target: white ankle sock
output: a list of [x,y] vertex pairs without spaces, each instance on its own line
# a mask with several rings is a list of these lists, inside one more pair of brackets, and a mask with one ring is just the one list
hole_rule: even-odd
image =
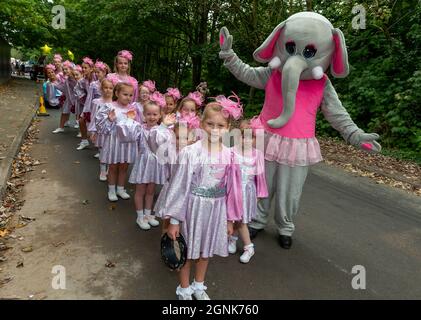
[[144,209],[144,212],[146,216],[150,216],[151,214],[151,209]]
[[144,210],[136,210],[137,214],[137,218],[139,219],[143,219],[144,215]]
[[109,191],[110,192],[116,193],[114,192],[116,192],[115,185],[108,185]]
[[204,286],[204,282],[196,282],[194,279],[192,286],[195,290],[206,290],[206,287]]
[[84,143],[88,143],[90,142],[86,139],[82,139],[81,142]]
[[125,191],[124,186],[117,186],[117,192],[121,191],[119,192],[121,192]]
[[244,246],[244,249],[250,248],[254,248],[254,244],[252,242],[251,244]]

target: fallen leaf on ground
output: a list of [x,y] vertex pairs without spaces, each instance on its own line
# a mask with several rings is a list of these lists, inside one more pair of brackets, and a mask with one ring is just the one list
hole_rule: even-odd
[[64,242],[55,242],[57,243],[53,243],[54,248],[55,247],[58,247],[65,244]]
[[0,258],[0,262],[4,262],[7,261],[7,258],[2,256]]
[[116,209],[116,205],[112,204],[114,205],[110,205],[109,207],[109,211],[110,209],[111,211]]
[[115,267],[115,263],[114,263],[109,260],[107,260],[107,263],[105,265],[106,267],[111,268]]
[[0,238],[5,236],[10,232],[8,230],[0,230]]
[[0,286],[1,286],[11,281],[12,281],[13,277],[7,277],[0,280]]
[[21,249],[22,252],[27,253],[34,251],[33,250],[32,246],[27,246],[29,247],[25,247]]
[[22,259],[20,262],[19,260],[16,266],[16,268],[19,268],[24,267],[24,263]]
[[45,169],[41,171],[42,174],[46,174],[47,172]]
[[74,164],[80,164],[80,161],[74,161]]
[[85,205],[89,204],[89,200],[84,200],[83,199],[82,204]]

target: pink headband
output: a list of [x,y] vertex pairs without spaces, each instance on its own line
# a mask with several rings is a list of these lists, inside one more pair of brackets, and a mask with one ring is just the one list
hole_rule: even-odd
[[164,95],[157,91],[151,94],[149,99],[154,102],[160,107],[162,108],[166,106],[165,98]]
[[190,114],[185,114],[180,118],[179,122],[181,123],[185,123],[189,129],[196,129],[200,127],[200,121],[199,117],[196,114],[192,113],[188,113]]
[[122,50],[120,51],[119,51],[117,55],[121,57],[125,58],[130,61],[132,61],[133,57],[132,53],[130,51],[126,50]]
[[99,69],[103,71],[107,71],[107,67],[106,64],[101,61],[97,60],[95,64],[95,68]]
[[82,71],[82,69],[80,65],[76,65],[74,68],[74,70],[75,70],[81,73]]
[[142,83],[142,86],[146,87],[151,93],[155,91],[156,91],[155,82],[151,80],[147,80]]
[[[242,105],[240,104],[240,100],[238,96],[233,92],[232,91],[233,95],[229,96],[228,98],[222,95],[220,95],[215,98],[216,102],[220,104],[223,109],[222,108],[222,113],[225,118],[227,118],[231,116],[233,119],[238,120],[242,115]],[[234,101],[230,99],[234,98],[238,101]]]
[[257,130],[262,129],[264,129],[264,127],[259,117],[260,116],[256,116],[252,118],[249,123],[250,123],[250,127],[256,135]]
[[66,67],[70,68],[74,68],[74,64],[68,60],[67,59],[64,63],[63,61],[63,66]]
[[179,90],[176,88],[168,88],[167,91],[166,95],[170,96],[171,97],[176,101],[180,99],[181,98],[181,94]]
[[85,57],[82,59],[83,63],[87,64],[92,67],[93,65],[94,67],[94,64],[91,58],[87,57]]
[[197,106],[201,106],[203,104],[204,98],[203,100],[203,96],[200,92],[196,91],[194,92],[190,92],[187,97],[188,98],[192,99],[196,104]]
[[53,64],[49,64],[44,68],[49,69],[50,69],[54,71],[56,70],[56,68]]
[[59,54],[55,54],[54,57],[54,59],[56,59],[60,61],[61,63],[62,59],[62,56]]

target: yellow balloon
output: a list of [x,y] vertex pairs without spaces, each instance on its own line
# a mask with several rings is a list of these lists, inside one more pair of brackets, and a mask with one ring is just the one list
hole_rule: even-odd
[[67,53],[69,57],[73,62],[74,58],[74,55],[69,49]]
[[46,44],[42,47],[41,48],[44,55],[48,55],[50,52],[52,48],[50,47]]

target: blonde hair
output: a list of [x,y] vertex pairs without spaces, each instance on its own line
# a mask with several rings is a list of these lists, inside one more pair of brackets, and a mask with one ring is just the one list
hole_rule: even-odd
[[[222,114],[222,107],[219,103],[215,102],[211,102],[206,105],[202,114],[201,122],[203,122],[208,118],[210,113],[213,112],[217,112]],[[230,127],[232,122],[232,118],[231,116],[227,118],[224,117],[226,120],[229,127]]]
[[111,83],[111,84],[114,88],[112,81],[106,78],[104,78],[101,82],[101,89],[103,89],[104,85],[106,82]]
[[131,69],[131,61],[126,58],[125,58],[121,56],[117,55],[114,59],[114,64],[113,71],[116,73],[118,73],[118,69],[117,66],[118,62],[118,58],[122,58],[127,60],[128,62],[128,67],[127,74],[130,75]]

